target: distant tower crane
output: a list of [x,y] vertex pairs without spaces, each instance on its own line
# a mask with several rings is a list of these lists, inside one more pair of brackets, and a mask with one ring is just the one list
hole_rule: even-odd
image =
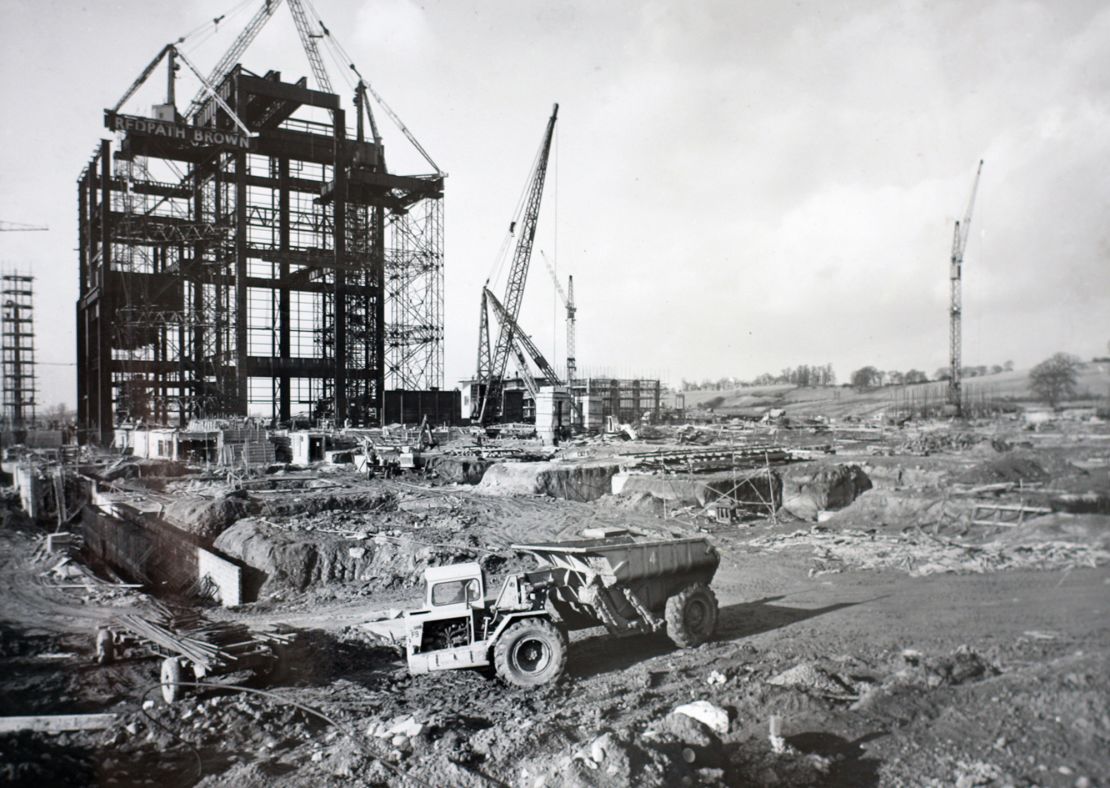
[[20,232],[43,231],[48,231],[49,227],[40,225],[36,225],[17,222],[0,221],[0,231],[5,232]]
[[541,255],[552,277],[556,290],[562,301],[566,310],[566,381],[568,386],[572,386],[576,376],[576,354],[575,345],[576,323],[576,307],[574,299],[574,293],[573,276],[568,276],[568,289],[564,292],[555,269],[541,248]]
[[499,332],[496,344],[491,349],[486,305],[488,301],[484,288],[479,340],[477,377],[478,395],[473,402],[472,417],[482,424],[489,423],[502,399],[506,366],[513,346],[515,329],[528,272],[545,181],[548,162],[559,105],[555,104],[547,124],[542,144],[530,182],[521,220],[516,228],[517,240],[506,284],[503,310],[510,320],[499,320]]
[[961,366],[962,368],[961,347],[962,297],[961,293],[962,277],[962,263],[970,229],[972,213],[983,164],[980,159],[966,212],[962,221],[957,220],[955,224],[950,266],[951,299],[950,304],[950,373],[948,393],[948,404],[954,408],[956,417],[962,416]]

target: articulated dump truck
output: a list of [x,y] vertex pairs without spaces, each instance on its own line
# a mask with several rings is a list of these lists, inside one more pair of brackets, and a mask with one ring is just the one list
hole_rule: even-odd
[[719,554],[705,537],[639,541],[627,535],[600,539],[513,545],[514,549],[534,556],[540,568],[508,577],[496,594],[487,598],[486,580],[478,563],[464,563],[426,569],[426,608],[405,614],[406,652],[409,671],[415,675],[440,670],[493,666],[500,679],[523,688],[557,681],[566,666],[567,631],[603,625],[612,636],[663,631],[680,647],[694,647],[710,639],[717,628],[718,602],[709,585],[719,565]]

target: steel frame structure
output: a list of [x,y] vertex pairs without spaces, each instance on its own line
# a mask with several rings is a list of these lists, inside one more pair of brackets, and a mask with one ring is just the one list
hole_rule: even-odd
[[18,432],[34,425],[36,414],[36,386],[34,332],[33,287],[34,276],[5,271],[0,277],[0,376],[2,380],[2,415],[5,429]]
[[386,170],[381,142],[349,134],[338,95],[283,81],[277,71],[258,76],[235,66],[190,117],[120,123],[112,111],[105,116],[118,138],[103,141],[78,180],[80,294],[78,302],[78,419],[87,440],[109,443],[114,425],[124,420],[185,424],[190,418],[260,415],[283,421],[304,412],[359,424],[380,423],[386,385],[433,389],[442,386],[443,175],[394,176]]

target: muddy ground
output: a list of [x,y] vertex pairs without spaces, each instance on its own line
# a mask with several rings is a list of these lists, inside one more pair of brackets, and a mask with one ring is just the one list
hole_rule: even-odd
[[[433,547],[386,584],[376,563],[329,582],[286,583],[238,609],[208,608],[207,615],[260,626],[283,620],[299,632],[287,675],[274,685],[247,681],[244,691],[202,688],[170,707],[156,690],[158,662],[137,657],[101,667],[93,659],[94,626],[122,610],[148,610],[151,599],[137,591],[105,593],[58,587],[40,548],[43,532],[13,515],[0,533],[0,713],[7,715],[112,712],[119,718],[105,731],[0,735],[0,781],[31,785],[698,785],[1101,785],[1110,781],[1110,517],[1104,513],[1060,511],[1017,528],[971,526],[969,488],[1017,482],[1022,489],[989,492],[1047,504],[1062,494],[1110,492],[1105,460],[1110,442],[1036,437],[1028,446],[983,448],[980,441],[937,443],[927,455],[860,450],[823,461],[858,464],[875,486],[820,524],[781,516],[725,526],[685,515],[667,520],[605,500],[585,504],[536,496],[485,496],[466,486],[421,491],[397,486],[390,506],[335,515],[255,514],[283,533],[340,530],[353,545],[424,539]],[[614,639],[595,629],[573,635],[566,677],[553,687],[530,691],[508,688],[493,677],[471,671],[410,678],[397,652],[363,625],[388,609],[419,603],[420,589],[407,580],[424,565],[475,556],[443,546],[483,547],[494,575],[525,564],[505,549],[513,540],[572,536],[583,526],[621,523],[652,533],[707,533],[723,555],[713,586],[722,607],[716,639],[693,650],[678,650],[663,635]],[[701,699],[727,712],[727,729],[719,732],[672,710]]]

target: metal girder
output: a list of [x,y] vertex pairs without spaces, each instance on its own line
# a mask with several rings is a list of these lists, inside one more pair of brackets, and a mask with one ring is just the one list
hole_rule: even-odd
[[205,223],[177,222],[167,221],[154,218],[142,218],[130,216],[125,216],[112,224],[112,239],[119,241],[139,241],[163,243],[189,243],[222,241],[229,235],[230,227]]

